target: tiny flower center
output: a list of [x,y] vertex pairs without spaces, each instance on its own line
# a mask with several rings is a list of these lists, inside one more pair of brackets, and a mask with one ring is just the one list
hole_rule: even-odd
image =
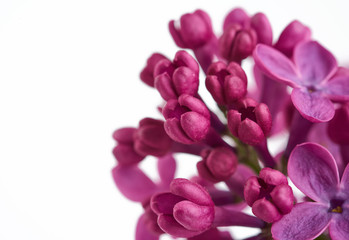
[[338,199],[332,199],[330,202],[330,212],[337,213],[342,213],[343,211],[342,206],[344,202],[344,200]]
[[331,212],[338,213],[342,213],[343,211],[341,207],[339,206],[337,206],[337,207],[331,210]]

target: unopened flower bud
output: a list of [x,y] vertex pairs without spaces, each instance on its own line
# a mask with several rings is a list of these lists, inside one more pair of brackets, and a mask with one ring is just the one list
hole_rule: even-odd
[[143,160],[146,155],[139,154],[139,153],[135,151],[134,146],[134,141],[133,136],[137,129],[135,128],[123,128],[116,130],[113,134],[113,138],[117,141],[117,145],[113,150],[113,154],[118,162],[123,165],[129,165],[136,164],[142,160]]
[[167,102],[163,109],[163,114],[166,120],[164,127],[167,134],[174,140],[181,143],[187,144],[191,144],[199,141],[205,138],[210,128],[210,113],[205,104],[200,100],[190,95],[184,94],[179,97],[178,100],[172,99]]
[[157,194],[151,198],[151,208],[158,216],[158,223],[161,229],[167,233],[175,237],[182,237],[186,238],[195,236],[200,234],[211,228],[215,215],[214,204],[208,192],[200,185],[185,179],[179,179],[181,178],[173,180],[170,186],[170,192]]
[[246,96],[247,90],[247,79],[246,75],[244,71],[238,63],[232,62],[227,65],[220,61],[214,63],[208,68],[206,82],[206,87],[211,94],[215,101],[220,105],[228,105],[241,99]]
[[158,90],[163,99],[167,101],[171,99],[175,99],[182,94],[194,95],[197,93],[199,84],[199,68],[198,64],[194,58],[190,56],[187,52],[183,51],[178,51],[172,63],[169,59],[164,59],[158,62],[154,69],[154,74],[155,78],[154,83],[155,88]]
[[276,170],[269,168],[263,168],[260,172],[259,177],[252,176],[246,181],[244,189],[244,196],[246,201],[248,205],[252,207],[252,211],[254,215],[263,220],[270,223],[277,221],[284,215],[288,213],[292,210],[294,198],[293,193],[291,188],[288,184],[287,179],[282,173]]
[[169,60],[166,57],[161,54],[157,53],[153,53],[148,59],[146,65],[143,69],[141,73],[140,72],[140,77],[143,82],[151,87],[154,87],[154,81],[155,77],[154,75],[154,71],[156,64],[162,60],[166,59]]
[[214,34],[212,28],[211,21],[207,13],[201,10],[197,10],[193,13],[184,14],[180,19],[180,24],[177,29],[174,20],[170,21],[169,25],[169,29],[172,36],[175,42],[179,47],[184,48],[195,49],[200,47],[207,43],[211,39]]
[[171,147],[172,141],[166,133],[164,129],[164,123],[163,121],[150,118],[143,118],[139,123],[139,128],[135,131],[133,136],[134,140],[134,147],[135,151],[141,155],[146,155],[161,156],[165,155],[169,151]]
[[251,99],[247,98],[237,104],[235,109],[228,111],[228,127],[232,134],[240,139],[244,143],[252,145],[256,145],[262,142],[266,138],[270,131],[272,123],[271,115],[269,111],[268,106],[262,103],[258,103]]
[[224,181],[231,177],[231,175],[235,172],[237,168],[238,160],[236,156],[231,149],[224,147],[218,147],[218,148],[203,150],[202,154],[203,160],[197,163],[197,167],[199,174],[202,178],[206,179],[212,182]]

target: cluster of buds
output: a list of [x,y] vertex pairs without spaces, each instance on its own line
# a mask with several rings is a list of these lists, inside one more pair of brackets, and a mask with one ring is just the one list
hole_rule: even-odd
[[[273,43],[272,27],[266,15],[260,12],[250,16],[242,8],[232,9],[225,18],[221,35],[214,32],[209,15],[201,10],[183,15],[178,22],[171,20],[168,28],[178,48],[190,49],[195,57],[185,50],[179,50],[172,60],[160,53],[155,53],[149,57],[140,77],[143,82],[157,91],[164,102],[160,107],[161,119],[145,118],[140,121],[138,127],[127,127],[116,130],[113,135],[116,145],[113,152],[118,164],[111,170],[116,186],[125,197],[141,204],[144,210],[138,221],[136,229],[136,240],[159,240],[162,235],[166,234],[174,238],[185,238],[191,240],[232,240],[235,233],[228,230],[230,226],[240,226],[260,229],[260,233],[247,239],[305,240],[314,238],[342,240],[349,238],[349,69],[340,66],[331,52],[312,38],[310,29],[299,21],[293,21],[281,32],[277,41]],[[195,155],[200,159],[197,163],[194,176],[176,176],[177,162],[187,154]],[[159,181],[155,182],[138,165],[149,156],[157,157]],[[205,86],[218,106],[215,110],[209,108],[199,93],[200,67],[204,73]],[[253,58],[255,64],[253,68],[253,80],[248,78],[241,64],[247,58]],[[273,155],[267,140],[272,136],[285,145]],[[249,81],[255,81],[255,89],[247,89]],[[294,192],[296,187],[302,195],[297,196]],[[253,214],[246,214],[249,207]]]

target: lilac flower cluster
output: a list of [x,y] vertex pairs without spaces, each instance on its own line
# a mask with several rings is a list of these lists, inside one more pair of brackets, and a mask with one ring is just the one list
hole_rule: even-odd
[[[169,30],[177,46],[191,51],[179,50],[172,59],[158,53],[151,55],[140,75],[142,81],[157,91],[165,103],[159,108],[163,119],[143,118],[137,127],[129,127],[116,130],[113,135],[116,145],[113,151],[117,164],[112,173],[116,186],[126,198],[141,204],[144,210],[138,221],[136,229],[136,240],[158,240],[163,233],[176,238],[186,238],[192,240],[224,240],[233,239],[234,233],[220,227],[239,226],[261,229],[260,233],[247,239],[305,240],[314,238],[341,240],[349,239],[349,69],[339,66],[332,53],[312,37],[311,30],[299,21],[289,23],[274,43],[271,24],[263,12],[249,16],[242,8],[232,10],[224,19],[223,30],[219,36],[214,33],[209,15],[201,10],[183,15],[179,21],[170,21]],[[195,176],[181,176],[175,179],[176,163],[179,159],[177,153],[191,154],[199,157]],[[159,181],[155,183],[138,165],[148,156],[157,157]],[[210,110],[198,92],[200,79],[205,79],[205,86],[218,106],[215,112]],[[271,154],[267,141],[271,137],[286,144],[277,154]],[[246,59],[254,60],[253,79],[248,79],[242,65]],[[304,194],[297,197],[294,191],[296,187]],[[247,88],[250,81],[255,81],[255,88]],[[247,214],[250,206],[253,214]],[[205,76],[200,76],[200,67]],[[291,180],[294,186],[289,185]]]

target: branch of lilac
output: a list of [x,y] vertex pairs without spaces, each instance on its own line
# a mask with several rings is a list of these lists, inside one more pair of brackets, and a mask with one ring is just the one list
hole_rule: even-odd
[[[262,13],[249,14],[242,9],[236,7],[225,16],[222,33],[216,34],[208,14],[200,9],[169,22],[169,31],[176,45],[180,48],[173,58],[160,53],[151,54],[140,74],[141,81],[156,91],[163,102],[158,108],[162,117],[158,119],[147,117],[141,120],[138,127],[127,127],[116,130],[113,135],[116,145],[113,151],[117,164],[111,173],[119,191],[130,200],[140,203],[144,210],[137,223],[135,240],[157,240],[165,234],[175,238],[185,238],[191,240],[232,240],[236,233],[228,227],[239,226],[260,229],[259,233],[246,239],[270,240],[349,239],[349,69],[340,66],[331,52],[317,40],[313,39],[310,28],[299,21],[290,21],[274,43],[272,27],[266,15]],[[187,155],[198,156],[194,176],[176,176],[177,161],[185,161]],[[149,156],[156,157],[159,180],[155,182],[139,165]],[[198,92],[200,81],[204,81],[207,90],[210,94],[217,105],[217,109],[210,109]],[[241,64],[247,59],[254,59],[253,78],[249,80]],[[270,138],[283,143],[281,149],[273,148]],[[253,81],[256,87],[248,90],[248,83]],[[200,80],[200,67],[206,75]],[[296,188],[302,195],[294,194]]]

